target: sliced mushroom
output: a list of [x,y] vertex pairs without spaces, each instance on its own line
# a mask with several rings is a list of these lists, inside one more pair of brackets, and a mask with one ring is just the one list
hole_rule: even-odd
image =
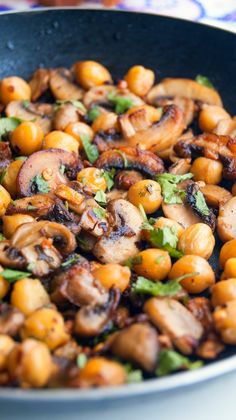
[[198,201],[197,200],[199,196],[199,194],[202,196],[199,185],[195,182],[189,182],[186,188],[186,200],[187,204],[191,207],[195,214],[200,217],[202,221],[210,226],[213,231],[215,230],[216,224],[216,217],[212,209],[210,209],[206,206],[203,210],[202,207],[198,205]]
[[193,350],[197,345],[203,334],[203,328],[200,322],[193,316],[191,312],[187,309],[179,302],[177,300],[166,298],[161,299],[157,298],[151,298],[145,303],[144,307],[145,311],[149,316],[151,320],[161,332],[170,337],[174,345],[184,354],[191,354]]
[[201,222],[201,221],[200,217],[195,214],[191,208],[191,207],[184,203],[180,204],[168,204],[163,201],[162,204],[162,209],[165,216],[166,217],[170,219],[174,220],[181,224],[185,229],[190,226],[197,223]]
[[105,85],[101,86],[97,86],[92,88],[84,94],[83,102],[86,108],[89,108],[96,105],[103,107],[111,111],[114,107],[113,103],[108,99],[110,93],[114,93],[114,95],[121,96],[125,98],[129,98],[132,102],[132,106],[136,106],[144,104],[142,99],[130,92],[127,88],[121,89],[115,87],[110,85]]
[[210,331],[213,327],[213,319],[211,311],[211,304],[209,300],[205,297],[195,297],[197,298],[192,298],[187,301],[186,306],[188,310],[192,313],[197,320],[199,320],[202,325],[204,329],[205,333]]
[[86,208],[81,217],[79,226],[82,229],[93,236],[98,237],[100,237],[107,233],[109,228],[108,221],[106,217],[99,217],[93,212],[93,208],[100,208],[98,207],[100,206],[96,205],[95,206]]
[[55,98],[59,100],[78,100],[82,98],[83,94],[83,89],[77,86],[73,81],[71,73],[68,69],[63,68],[59,68],[50,71],[50,88]]
[[154,100],[152,105],[159,107],[164,107],[168,105],[172,105],[173,104],[179,107],[182,112],[185,126],[189,126],[192,122],[195,116],[196,110],[196,105],[193,100],[188,98],[176,96],[172,98],[158,97]]
[[230,200],[233,196],[232,195],[229,191],[224,188],[217,185],[207,184],[200,186],[200,189],[203,194],[208,205],[218,208],[220,205],[225,203]]
[[96,257],[103,263],[107,263],[111,262],[116,263],[121,263],[125,261],[130,257],[133,257],[138,251],[138,243],[141,239],[141,226],[143,222],[143,219],[138,209],[134,205],[123,199],[119,199],[109,202],[107,209],[110,212],[114,221],[108,236],[103,236],[95,245],[93,252]]
[[20,251],[12,246],[11,245],[10,241],[5,240],[0,242],[0,264],[7,267],[21,269],[25,267],[26,263],[26,261],[24,257]]
[[191,164],[191,159],[187,158],[188,159],[180,159],[170,166],[168,172],[177,175],[182,175],[190,172]]
[[5,303],[3,305],[1,302],[0,307],[0,334],[4,334],[9,335],[13,337],[17,335],[19,333],[20,329],[24,323],[25,317],[18,309],[9,305]]
[[111,191],[106,194],[107,198],[107,200],[108,202],[113,200],[120,199],[126,199],[127,197],[127,192],[128,191],[124,190],[113,188]]
[[126,328],[115,334],[110,347],[112,353],[116,356],[139,365],[145,370],[149,372],[153,371],[156,365],[159,350],[158,335],[155,329],[148,324],[141,324],[136,323]]
[[7,117],[15,117],[19,118],[24,121],[36,121],[41,127],[45,135],[46,134],[51,131],[52,127],[52,123],[53,107],[51,104],[34,104],[30,103],[29,105],[25,106],[24,101],[11,101],[7,106],[5,110]]
[[221,204],[219,210],[219,214],[217,222],[217,230],[221,240],[224,242],[228,241],[232,239],[236,239],[236,197],[234,197],[225,203]]
[[134,184],[139,181],[143,179],[142,173],[141,175],[140,172],[133,170],[124,170],[118,172],[115,177],[115,183],[117,187],[117,188],[125,190],[127,190]]
[[31,81],[30,79],[29,84],[31,88],[31,98],[33,102],[37,100],[49,87],[49,84],[50,72],[48,69],[40,68],[36,70],[32,76]]
[[46,194],[38,194],[30,197],[26,197],[21,199],[16,200],[8,206],[6,214],[9,215],[21,213],[19,214],[26,214],[30,215],[34,217],[38,217],[47,215],[54,204],[54,199],[48,195]]
[[67,227],[73,234],[77,235],[80,231],[81,229],[79,225],[79,216],[78,216],[74,213],[69,211],[62,201],[57,198],[53,200],[53,204],[47,213],[39,218],[42,219],[46,219],[52,222],[60,223],[61,224]]
[[77,122],[81,119],[80,118],[77,106],[76,108],[72,103],[65,103],[58,108],[54,115],[53,121],[53,125],[54,129],[64,131],[68,124]]
[[44,190],[47,189],[47,192],[51,192],[55,190],[59,184],[67,184],[68,179],[64,172],[65,168],[71,170],[74,168],[82,168],[82,162],[73,154],[60,149],[46,149],[32,154],[23,164],[19,172],[17,180],[17,187],[20,195],[23,197],[31,196],[42,191],[37,181],[38,177],[44,182]]
[[166,78],[159,84],[155,86],[151,89],[147,95],[146,99],[149,104],[154,104],[158,97],[181,97],[191,99],[205,103],[209,103],[207,104],[222,106],[222,102],[220,97],[218,93],[215,89],[210,88],[200,84],[195,81],[190,79],[176,78]]

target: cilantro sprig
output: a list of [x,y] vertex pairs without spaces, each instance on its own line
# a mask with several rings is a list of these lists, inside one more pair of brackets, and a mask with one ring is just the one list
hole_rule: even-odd
[[197,369],[203,366],[203,362],[199,360],[197,361],[192,362],[190,359],[171,349],[163,349],[160,353],[159,357],[158,366],[156,370],[156,375],[159,376],[165,376],[172,372],[180,370],[192,370]]
[[84,134],[80,134],[80,138],[82,142],[84,150],[89,161],[89,162],[93,164],[97,159],[99,157],[99,153],[97,148],[96,145],[91,143],[91,140],[89,136]]
[[178,204],[182,203],[184,198],[186,194],[184,190],[177,187],[178,186],[176,185],[185,180],[191,179],[194,175],[190,173],[182,175],[176,175],[169,173],[162,173],[164,174],[157,175],[156,178],[157,182],[160,184],[162,191],[163,198],[165,203],[170,204]]

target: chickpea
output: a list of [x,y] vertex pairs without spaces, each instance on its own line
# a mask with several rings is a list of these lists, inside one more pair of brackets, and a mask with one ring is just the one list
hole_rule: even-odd
[[224,307],[217,307],[214,312],[213,315],[213,319],[216,330],[220,333],[222,339],[226,344],[230,344],[235,345],[236,343],[236,300],[232,300],[224,305]]
[[11,337],[7,335],[1,334],[0,335],[0,371],[2,371],[6,369],[7,367],[7,358],[9,354],[15,345],[15,343]]
[[44,287],[41,282],[37,279],[23,278],[25,279],[18,280],[14,285],[13,290],[11,294],[11,303],[14,307],[18,308],[21,312],[28,316],[29,315],[39,308],[50,303],[49,297]]
[[33,153],[41,149],[44,135],[42,128],[38,124],[34,122],[27,121],[23,122],[12,132],[10,140],[11,145],[15,152],[19,154],[28,156]]
[[9,282],[0,275],[0,299],[3,299],[7,294],[10,288],[10,286]]
[[85,89],[89,89],[93,87],[102,85],[106,83],[107,82],[112,82],[112,80],[111,76],[109,72],[104,66],[97,62],[93,61],[81,61],[76,63],[75,64],[75,73],[76,81]]
[[213,252],[215,244],[215,239],[211,229],[209,226],[203,223],[197,223],[190,226],[184,231],[179,240],[178,245],[179,250],[186,255],[197,255],[206,259],[209,259]]
[[222,179],[223,165],[221,162],[203,157],[196,158],[192,165],[190,171],[193,175],[195,181],[202,181],[206,183],[207,184],[211,184],[216,185],[220,183]]
[[222,279],[236,278],[236,257],[234,258],[229,258],[226,262],[224,268],[224,272],[222,274],[221,279],[224,280]]
[[105,113],[103,113],[99,115],[93,123],[92,126],[93,131],[96,133],[100,131],[105,131],[118,128],[118,117],[115,113],[109,112]]
[[52,350],[64,344],[68,341],[70,337],[66,332],[65,327],[64,320],[62,316],[57,310],[50,308],[44,307],[36,310],[26,319],[23,326],[21,331],[21,335],[23,338],[32,337],[38,340],[42,341]]
[[71,153],[72,152],[78,154],[79,147],[79,143],[78,142],[75,138],[68,134],[62,131],[56,130],[55,130],[46,135],[43,142],[43,149],[56,148],[64,150]]
[[2,217],[5,213],[7,208],[11,201],[11,197],[7,190],[1,185],[0,186],[0,217]]
[[154,281],[160,281],[166,278],[171,269],[171,260],[168,252],[160,249],[154,248],[150,248],[143,251],[139,252],[133,260],[133,269],[138,275],[146,277]]
[[199,115],[199,125],[200,129],[204,132],[212,132],[216,127],[220,120],[231,118],[229,114],[222,107],[213,105],[207,105],[205,104]]
[[33,387],[38,388],[42,387],[46,385],[48,381],[52,371],[52,361],[50,353],[46,345],[45,344],[33,339],[25,339],[22,343],[16,344],[10,353],[7,360],[8,370],[12,379],[17,381],[24,387]]
[[153,85],[155,80],[155,75],[153,71],[144,67],[140,65],[137,65],[130,68],[125,76],[125,79],[131,92],[139,96],[143,96],[146,95]]
[[94,134],[92,128],[88,125],[82,122],[74,122],[76,123],[71,123],[66,126],[65,133],[69,134],[71,136],[76,139],[78,143],[79,149],[83,148],[82,147],[81,135],[83,135],[88,136],[91,140],[94,136]]
[[161,205],[162,201],[161,188],[157,182],[152,180],[147,179],[139,181],[134,184],[129,188],[127,197],[130,202],[137,207],[141,204],[148,215],[158,210]]
[[100,190],[105,191],[107,187],[107,185],[104,177],[101,170],[93,167],[88,167],[90,168],[85,168],[80,171],[77,175],[77,181],[81,182],[83,184],[88,188],[94,193],[95,193]]
[[140,105],[132,107],[125,113],[128,115],[132,115],[138,112],[139,111],[145,110],[146,115],[147,119],[150,123],[154,123],[159,121],[162,115],[162,109],[160,108],[156,108],[152,106],[145,104],[144,105]]
[[79,375],[79,381],[82,387],[86,387],[107,386],[113,386],[123,384],[127,381],[126,373],[123,367],[120,363],[106,359],[103,357],[94,357],[89,360],[84,367],[80,370]]
[[233,197],[234,196],[236,196],[236,181],[233,185],[232,190]]
[[221,249],[219,257],[219,262],[221,267],[224,268],[226,261],[231,258],[236,258],[236,239],[232,239],[224,244]]
[[12,76],[13,77],[8,77],[3,79],[0,84],[0,102],[5,105],[12,101],[29,100],[31,99],[31,89],[28,83],[20,77]]
[[179,223],[174,220],[164,217],[159,217],[154,225],[154,228],[158,229],[159,228],[161,229],[165,227],[173,228],[175,230],[178,237],[179,238],[180,238],[184,231],[184,228]]
[[17,194],[17,177],[21,167],[25,161],[21,160],[16,160],[12,162],[11,162],[7,168],[6,172],[3,179],[2,184],[12,197],[15,198]]
[[101,265],[100,267],[96,268],[93,270],[93,274],[100,282],[105,288],[109,289],[113,286],[117,287],[121,292],[125,292],[123,291],[129,286],[130,280],[131,275],[130,270],[128,267],[124,267],[119,264],[111,263],[107,263],[109,264]]
[[195,255],[186,255],[181,258],[173,264],[172,268],[169,274],[169,279],[174,279],[187,274],[198,273],[186,278],[181,281],[181,285],[190,293],[200,293],[215,283],[215,276],[213,271],[209,263],[203,258],[199,256]]
[[212,288],[212,295],[211,300],[214,307],[218,306],[223,305],[229,302],[229,301],[236,300],[236,278],[231,278],[229,279],[217,282]]
[[14,233],[17,228],[21,225],[25,223],[34,222],[34,218],[32,216],[24,214],[16,214],[14,215],[4,215],[2,219],[3,223],[3,233],[5,237],[9,239]]

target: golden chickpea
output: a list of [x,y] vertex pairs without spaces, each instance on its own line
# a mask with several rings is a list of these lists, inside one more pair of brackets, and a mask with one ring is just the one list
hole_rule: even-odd
[[154,281],[160,281],[166,278],[171,269],[171,260],[168,252],[160,249],[154,248],[150,248],[145,250],[138,253],[133,260],[133,269],[138,275],[146,277]]
[[2,217],[5,213],[7,208],[11,201],[11,197],[7,190],[1,185],[0,186],[0,217]]
[[78,154],[79,147],[79,143],[78,142],[75,138],[68,134],[64,132],[59,130],[55,130],[46,135],[43,142],[43,149],[56,148],[64,150],[71,153],[73,152],[77,154]]
[[234,196],[236,196],[236,181],[233,185],[232,190],[233,197]]
[[44,135],[42,128],[37,123],[29,121],[25,121],[27,122],[23,122],[12,132],[10,140],[11,145],[15,152],[19,154],[28,156],[33,153],[41,149]]
[[192,165],[190,171],[193,175],[195,181],[202,181],[206,183],[207,184],[211,184],[216,185],[220,183],[222,178],[223,166],[221,162],[203,157],[196,158]]
[[226,261],[231,258],[236,258],[236,239],[232,239],[224,244],[221,249],[219,257],[219,262],[221,267],[224,268]]
[[94,357],[89,360],[84,367],[80,370],[79,375],[79,381],[82,387],[112,386],[119,385],[125,383],[127,379],[125,370],[121,364],[115,361],[108,360],[103,357]]
[[9,354],[15,345],[15,343],[11,337],[7,335],[1,334],[0,335],[0,371],[2,371],[6,369],[7,367],[7,358]]
[[209,226],[203,223],[197,223],[190,226],[184,231],[179,240],[178,244],[178,248],[183,254],[188,255],[197,255],[202,257],[206,259],[209,259],[213,252],[215,244],[215,239],[211,229]]
[[222,279],[236,278],[236,257],[234,258],[229,258],[226,262],[224,268],[224,272],[222,274],[221,279],[224,280]]
[[125,79],[131,92],[139,96],[143,96],[146,95],[153,85],[155,80],[155,75],[153,71],[144,67],[140,65],[137,65],[130,68],[125,77]]
[[218,306],[223,305],[229,302],[229,301],[236,300],[236,278],[231,278],[229,279],[217,282],[212,288],[212,295],[211,300],[212,304],[214,307]]
[[179,238],[180,238],[184,231],[184,228],[179,223],[174,220],[164,217],[159,217],[154,225],[154,228],[158,229],[158,228],[162,229],[165,227],[173,228]]
[[147,179],[139,181],[134,184],[129,188],[127,198],[131,203],[137,207],[140,205],[142,205],[146,213],[150,214],[158,210],[161,205],[162,201],[161,188],[157,182],[152,180]]
[[8,281],[1,276],[0,277],[0,299],[3,299],[7,294],[10,288],[10,285]]
[[200,293],[215,283],[215,276],[213,271],[209,263],[203,258],[199,256],[195,255],[186,255],[181,258],[173,264],[172,268],[169,274],[169,279],[174,279],[182,276],[187,274],[196,273],[186,278],[181,281],[181,285],[190,293]]
[[52,361],[50,353],[46,345],[45,344],[33,339],[25,339],[22,343],[16,344],[10,353],[7,360],[8,370],[12,379],[17,381],[24,387],[29,387],[40,388],[46,385],[48,381],[52,371]]
[[213,315],[214,324],[216,329],[220,334],[222,339],[226,344],[230,344],[235,345],[236,343],[236,300],[232,300],[224,305],[224,307],[217,307],[214,312]]
[[24,214],[16,214],[14,215],[4,215],[2,219],[3,223],[3,233],[5,237],[9,239],[14,233],[17,228],[21,225],[25,223],[34,222],[34,218],[31,216]]
[[18,308],[21,312],[28,316],[29,315],[39,308],[50,303],[49,297],[44,287],[41,282],[37,279],[24,278],[14,283],[13,290],[11,294],[11,303],[14,307]]
[[28,83],[20,77],[12,76],[13,77],[8,77],[3,79],[0,83],[0,102],[6,105],[10,102],[12,101],[29,100],[31,99],[31,89]]
[[106,131],[112,129],[117,129],[118,127],[118,122],[117,124],[118,118],[118,117],[115,113],[109,112],[105,113],[103,113],[99,115],[93,123],[92,126],[93,131],[96,133],[100,131]]
[[130,270],[128,267],[124,267],[119,264],[111,263],[107,263],[109,264],[101,265],[100,267],[96,268],[93,270],[93,274],[100,282],[105,288],[109,289],[113,286],[117,287],[122,293],[129,285],[131,275]]
[[88,188],[94,193],[95,193],[100,190],[105,191],[107,187],[107,185],[105,179],[101,170],[93,167],[89,167],[81,170],[77,175],[77,181],[81,182],[84,185]]
[[50,308],[45,307],[36,310],[26,319],[23,326],[21,331],[21,335],[23,338],[32,337],[38,340],[42,341],[52,350],[64,344],[68,341],[70,337],[66,332],[65,327],[64,320],[62,316],[57,310]]
[[21,167],[25,161],[21,160],[16,160],[12,162],[11,162],[7,168],[6,172],[3,179],[2,184],[7,191],[8,191],[12,198],[15,198],[17,194],[17,177]]
[[102,85],[106,83],[107,82],[112,82],[112,80],[111,76],[109,72],[104,66],[97,62],[93,61],[81,61],[76,63],[75,64],[75,73],[76,81],[85,89],[89,89],[93,87]]
[[160,108],[156,108],[152,106],[145,104],[143,105],[138,105],[130,108],[126,113],[127,115],[131,115],[136,113],[139,111],[145,110],[145,112],[147,119],[150,123],[154,123],[160,120],[160,119],[162,115],[162,109]]
[[220,120],[225,119],[231,118],[229,114],[222,107],[213,105],[207,105],[205,104],[199,115],[199,125],[200,129],[204,132],[212,132],[217,125]]
[[83,135],[88,136],[91,140],[94,136],[94,134],[92,128],[88,125],[82,122],[74,122],[76,123],[72,123],[68,124],[65,130],[65,132],[77,140],[79,147],[80,150],[82,147],[81,135]]

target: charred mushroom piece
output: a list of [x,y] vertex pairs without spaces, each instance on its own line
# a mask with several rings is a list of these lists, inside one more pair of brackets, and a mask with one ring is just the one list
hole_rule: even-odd
[[60,130],[64,131],[68,124],[77,122],[80,120],[79,111],[77,107],[76,107],[71,103],[66,103],[62,105],[61,105],[55,113],[54,116],[53,121],[53,125],[54,129],[59,130]]
[[86,92],[83,98],[83,102],[86,108],[89,108],[93,106],[100,106],[104,108],[109,110],[113,110],[114,106],[113,102],[108,97],[112,94],[119,97],[128,98],[132,104],[132,106],[136,106],[144,104],[142,99],[130,92],[127,88],[121,89],[114,86],[108,85],[104,85],[102,86],[97,86],[92,88]]
[[192,208],[185,203],[179,204],[166,204],[163,200],[162,205],[162,209],[165,216],[166,217],[170,219],[174,220],[181,224],[185,229],[188,227],[201,221],[200,217],[193,212]]
[[55,98],[59,100],[78,100],[82,98],[83,94],[83,89],[77,86],[73,81],[71,73],[68,69],[63,68],[59,68],[50,71],[50,88]]
[[40,219],[43,220],[47,219],[48,221],[59,223],[65,226],[75,235],[79,233],[81,229],[79,225],[79,216],[78,216],[72,212],[69,211],[62,201],[56,198],[55,200],[54,198],[52,205],[47,213],[47,214],[41,216]]
[[236,239],[236,197],[232,197],[229,201],[220,205],[219,214],[217,222],[217,229],[220,239],[224,242],[234,239]]
[[191,164],[191,159],[179,159],[179,160],[172,164],[169,168],[168,172],[177,175],[182,175],[186,174],[190,172]]
[[208,205],[218,208],[220,205],[225,203],[230,200],[233,196],[232,195],[229,191],[224,188],[217,185],[207,184],[206,185],[200,186],[200,189],[203,194]]
[[187,355],[192,353],[194,348],[196,347],[203,334],[203,328],[201,324],[192,314],[189,310],[184,307],[181,303],[176,300],[167,298],[160,299],[156,298],[151,298],[145,303],[144,307],[145,311],[149,316],[154,325],[163,333],[170,337],[174,345],[183,353]]
[[[97,205],[96,205],[92,207],[88,206],[88,207],[83,213],[81,217],[79,225],[81,229],[82,229],[93,236],[97,237],[101,237],[102,236],[108,232],[109,226],[108,221],[106,217],[106,214],[102,208]],[[94,208],[99,209],[104,213],[104,216],[99,214],[100,215],[96,215],[96,214],[93,210]]]
[[111,343],[111,352],[116,356],[120,357],[125,360],[130,361],[140,366],[145,370],[149,372],[153,371],[156,365],[159,350],[158,335],[155,329],[148,324],[141,324],[136,323],[126,328],[114,335],[114,338]]
[[116,263],[122,263],[131,257],[137,254],[138,250],[138,243],[141,239],[141,226],[143,222],[143,219],[138,209],[134,205],[123,199],[120,199],[109,202],[107,210],[111,215],[113,219],[113,223],[111,227],[111,230],[107,236],[103,236],[95,245],[93,251],[94,255],[103,263],[107,263],[111,262]]
[[23,164],[18,174],[17,183],[19,194],[23,197],[31,196],[38,193],[44,193],[53,192],[59,184],[68,184],[68,179],[65,173],[65,168],[71,169],[75,168],[82,169],[82,162],[72,153],[67,152],[61,149],[46,149],[32,154]]
[[25,267],[26,263],[26,261],[20,250],[19,250],[11,245],[10,241],[1,241],[0,244],[0,264],[7,267],[20,269]]
[[52,123],[53,107],[51,104],[34,104],[30,103],[26,106],[23,101],[11,101],[7,106],[5,112],[8,117],[14,117],[22,119],[24,121],[36,121],[41,127],[45,135],[46,134],[51,131],[52,127]]
[[211,306],[210,302],[207,298],[203,297],[198,297],[190,299],[189,300],[186,306],[189,311],[193,314],[196,319],[200,321],[205,332],[209,332],[213,327],[213,319],[211,311]]
[[47,215],[54,204],[54,199],[48,195],[46,194],[38,194],[30,197],[26,197],[21,199],[16,200],[8,206],[6,214],[9,215],[18,214],[18,213],[22,214],[26,214],[30,215],[34,217],[38,217]]
[[37,100],[47,89],[48,91],[49,85],[50,72],[48,69],[40,68],[34,72],[34,73],[30,81],[29,80],[29,84],[31,88],[31,98],[33,102]]
[[6,169],[10,163],[12,156],[11,150],[9,146],[9,143],[5,142],[1,141],[3,142],[0,142],[0,175],[4,175]]
[[115,183],[118,189],[129,190],[130,187],[137,182],[143,179],[143,176],[138,171],[132,170],[128,171],[124,170],[118,172],[115,177]]
[[159,97],[154,98],[152,105],[159,107],[164,107],[168,105],[173,105],[171,104],[178,106],[182,112],[184,121],[184,123],[186,127],[191,124],[195,116],[197,106],[196,105],[193,100],[188,98],[176,96],[176,97],[171,98]]
[[13,337],[17,335],[19,333],[20,329],[23,325],[25,318],[25,316],[16,308],[9,305],[5,303],[3,305],[1,302],[0,307],[0,334],[4,334],[9,335]]
[[215,230],[216,224],[216,217],[212,209],[209,209],[207,205],[206,204],[204,197],[197,183],[192,182],[187,185],[186,190],[186,201],[195,213],[195,214],[201,218],[203,222],[210,226],[213,231]]

